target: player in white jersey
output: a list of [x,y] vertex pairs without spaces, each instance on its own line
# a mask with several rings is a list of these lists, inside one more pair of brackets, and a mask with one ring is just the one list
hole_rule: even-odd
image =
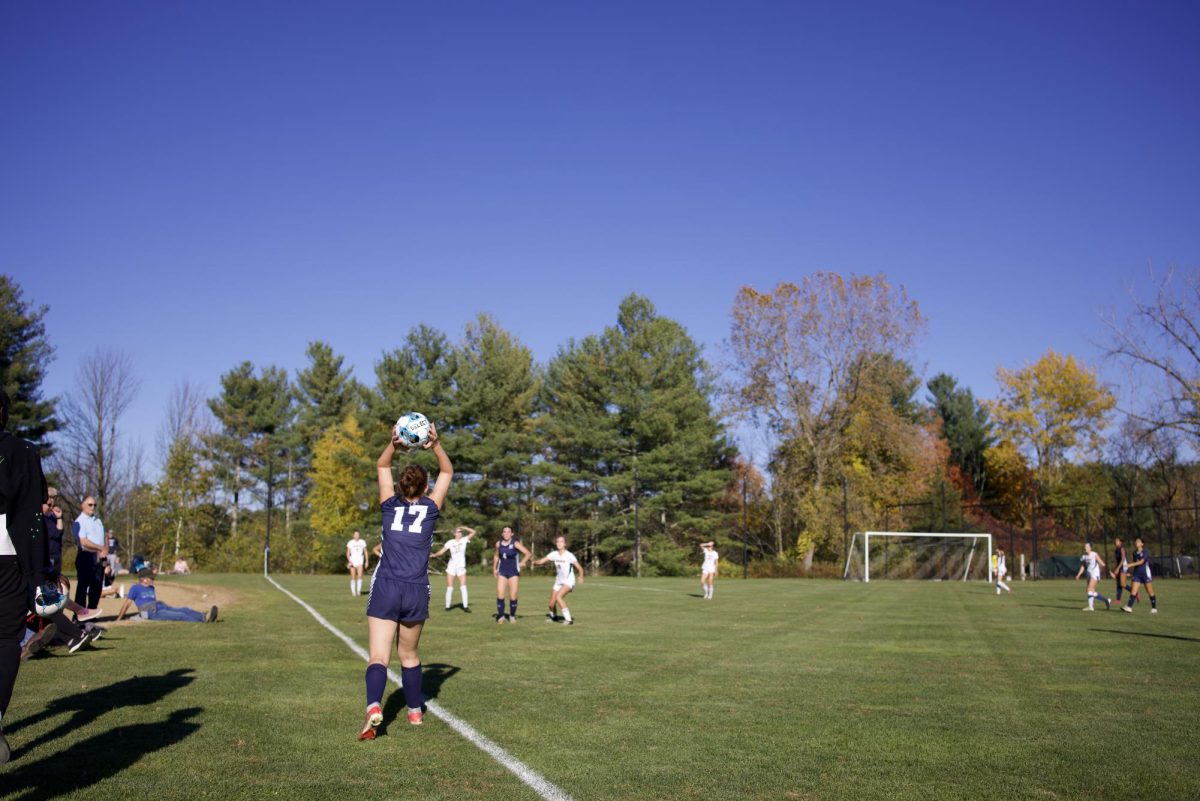
[[1002,588],[1010,593],[1012,590],[1004,581],[1008,573],[1006,565],[1006,557],[1004,549],[998,546],[995,553],[992,557],[992,565],[995,583],[996,594],[1000,596]]
[[538,566],[551,562],[555,564],[556,574],[549,601],[548,623],[558,622],[557,609],[561,609],[562,621],[564,625],[573,625],[574,621],[565,601],[566,596],[575,588],[577,581],[581,584],[584,580],[582,568],[577,558],[570,552],[566,550],[566,539],[562,535],[555,539],[556,550],[532,563]]
[[364,570],[369,567],[369,560],[367,556],[367,542],[361,538],[360,532],[356,530],[346,544],[346,552],[347,564],[350,574],[350,589],[352,595],[357,596],[361,594],[362,579]]
[[1097,582],[1101,579],[1101,569],[1107,566],[1098,553],[1094,551],[1090,542],[1085,542],[1084,553],[1081,557],[1081,566],[1075,578],[1079,580],[1086,571],[1088,578],[1088,586],[1087,591],[1088,605],[1083,611],[1094,611],[1094,602],[1098,598],[1106,604],[1106,609],[1111,607],[1110,599],[1096,591]]
[[448,552],[450,555],[445,573],[447,581],[445,595],[445,608],[448,612],[451,608],[454,579],[458,577],[463,611],[470,612],[466,574],[466,551],[471,539],[476,535],[476,531],[470,527],[460,526],[454,529],[453,538],[445,543],[440,550],[433,554],[434,559]]
[[714,591],[714,581],[718,571],[719,553],[715,550],[713,541],[701,543],[703,555],[703,562],[701,570],[701,585],[704,599],[712,599]]

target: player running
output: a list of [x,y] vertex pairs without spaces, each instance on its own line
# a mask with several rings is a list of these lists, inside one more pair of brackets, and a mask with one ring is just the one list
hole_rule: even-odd
[[1098,553],[1093,550],[1091,542],[1085,542],[1084,553],[1080,558],[1081,564],[1075,579],[1079,580],[1086,570],[1088,576],[1087,595],[1088,605],[1082,611],[1094,611],[1094,602],[1098,598],[1106,604],[1106,609],[1111,608],[1111,600],[1096,591],[1097,584],[1101,577],[1101,569],[1107,566]]
[[995,553],[992,557],[992,564],[995,581],[996,594],[1000,596],[1002,588],[1011,594],[1011,588],[1004,581],[1008,574],[1006,563],[1006,557],[1004,549],[998,546]]
[[1150,598],[1151,606],[1151,614],[1157,614],[1156,596],[1153,589],[1151,569],[1148,560],[1148,555],[1143,539],[1137,536],[1134,542],[1135,546],[1134,559],[1128,566],[1132,577],[1132,584],[1130,588],[1130,599],[1126,606],[1121,608],[1126,612],[1132,612],[1132,604],[1136,599],[1140,589],[1144,585]]
[[[497,623],[516,623],[520,569],[527,564],[532,554],[515,537],[511,527],[505,526],[501,538],[496,544],[493,562],[493,574],[497,579]],[[509,615],[504,614],[504,603],[506,591],[509,599]]]
[[[453,592],[454,577],[458,577],[463,611],[470,613],[466,575],[466,550],[471,539],[476,535],[476,531],[472,528],[460,526],[455,528],[453,532],[453,539],[446,542],[440,550],[434,553],[432,557],[439,557],[448,551],[450,555],[446,570],[447,587],[445,593],[445,610],[450,611]],[[464,530],[468,534],[463,536]]]
[[540,566],[549,561],[555,563],[556,575],[549,601],[548,623],[558,622],[559,617],[556,613],[556,608],[561,608],[561,617],[564,625],[573,625],[574,621],[565,602],[566,595],[574,589],[577,581],[583,584],[584,576],[582,568],[574,554],[566,550],[566,538],[558,535],[555,540],[556,550],[533,562],[534,565]]
[[1127,552],[1121,537],[1114,537],[1114,561],[1116,569],[1110,571],[1110,577],[1116,578],[1116,593],[1115,600],[1119,602],[1122,600],[1122,592],[1129,589],[1128,578],[1129,573]]
[[367,709],[365,723],[358,740],[372,740],[383,720],[382,704],[392,643],[398,636],[397,653],[401,666],[402,685],[408,710],[408,723],[421,725],[423,703],[421,665],[418,648],[424,622],[428,617],[430,590],[428,565],[435,525],[445,501],[453,474],[453,466],[441,444],[435,428],[431,422],[425,448],[432,449],[437,458],[439,472],[432,491],[426,496],[429,478],[425,469],[415,464],[408,464],[393,481],[392,460],[400,441],[394,437],[377,461],[377,476],[382,516],[382,555],[371,584],[367,609],[370,663],[365,674]]
[[356,530],[346,544],[346,553],[347,563],[350,575],[350,589],[353,596],[360,596],[363,573],[365,569],[369,568],[369,560],[366,555],[367,551],[367,542],[361,538],[360,532]]
[[701,570],[701,585],[704,599],[712,599],[714,590],[714,582],[718,569],[719,553],[715,550],[713,541],[701,543],[703,555],[703,562]]

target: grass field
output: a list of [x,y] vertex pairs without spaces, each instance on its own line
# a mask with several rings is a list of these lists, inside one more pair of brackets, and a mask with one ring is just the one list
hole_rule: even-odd
[[[1016,583],[1013,595],[998,598],[983,584],[721,580],[714,601],[702,601],[695,580],[590,578],[571,598],[576,627],[543,624],[547,576],[525,578],[519,624],[495,626],[490,579],[473,580],[474,614],[441,611],[441,577],[434,577],[433,615],[422,642],[427,694],[575,799],[1156,799],[1200,799],[1200,581],[1161,581],[1161,613],[1083,612],[1082,582]],[[92,650],[37,659],[23,666],[5,726],[15,759],[0,770],[0,799],[302,799],[396,798],[447,799],[538,799],[537,793],[432,715],[420,729],[404,724],[402,692],[389,685],[387,735],[367,744],[354,740],[362,719],[364,662],[292,600],[257,576],[193,576],[187,582],[227,587],[240,597],[216,625],[150,623],[115,629]],[[280,576],[276,578],[357,642],[365,644],[364,599],[352,599],[343,577]]]

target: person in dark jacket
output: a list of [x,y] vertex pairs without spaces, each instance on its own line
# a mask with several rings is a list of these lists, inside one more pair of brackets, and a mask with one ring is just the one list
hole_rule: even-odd
[[0,528],[0,765],[7,762],[12,754],[3,734],[4,715],[8,709],[20,663],[21,641],[24,635],[26,615],[30,611],[35,589],[44,581],[49,554],[42,514],[42,504],[47,499],[48,489],[37,450],[32,444],[6,432],[11,399],[0,388]]

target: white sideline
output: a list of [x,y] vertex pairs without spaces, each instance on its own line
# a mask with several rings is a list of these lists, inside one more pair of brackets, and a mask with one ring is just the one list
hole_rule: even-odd
[[[570,795],[509,754],[497,744],[477,731],[466,722],[449,712],[433,701],[427,701],[426,708],[428,712],[442,721],[513,774],[546,801],[573,801]],[[282,586],[268,575],[264,575],[267,581],[301,606],[319,623],[343,642],[365,661],[369,661],[369,653],[355,641],[331,624],[309,604]],[[386,672],[390,680],[399,687],[403,687],[399,674],[390,669]]]

